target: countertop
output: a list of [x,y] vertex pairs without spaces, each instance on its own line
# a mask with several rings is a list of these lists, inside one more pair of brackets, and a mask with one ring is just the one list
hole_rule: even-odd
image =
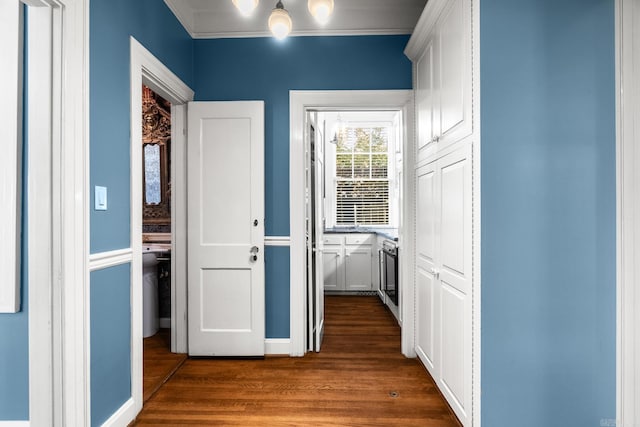
[[326,234],[354,234],[358,233],[367,234],[375,234],[391,240],[398,241],[398,229],[392,228],[383,228],[360,226],[358,227],[338,227],[325,229],[324,232]]

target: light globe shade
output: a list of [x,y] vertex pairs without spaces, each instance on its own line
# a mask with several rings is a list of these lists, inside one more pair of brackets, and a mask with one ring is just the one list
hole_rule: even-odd
[[282,40],[288,36],[292,29],[292,21],[290,15],[286,9],[276,8],[272,10],[272,11],[268,21],[268,25],[270,30],[276,39]]
[[247,16],[248,16],[254,11],[257,6],[259,2],[259,0],[232,0],[233,3],[236,7],[241,13],[242,15]]
[[329,20],[334,8],[334,0],[308,0],[308,8],[311,14],[315,19],[319,23],[324,26]]

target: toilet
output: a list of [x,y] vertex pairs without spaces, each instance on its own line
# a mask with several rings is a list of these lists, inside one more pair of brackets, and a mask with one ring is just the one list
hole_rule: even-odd
[[158,288],[157,257],[155,252],[143,252],[143,337],[146,338],[152,336],[158,332],[159,328],[159,307]]

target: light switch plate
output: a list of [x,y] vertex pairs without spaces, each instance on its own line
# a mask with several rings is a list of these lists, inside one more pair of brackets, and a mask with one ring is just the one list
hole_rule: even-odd
[[107,210],[107,188],[100,186],[95,186],[95,194],[94,198],[95,204],[95,210],[99,211],[99,210],[103,211]]

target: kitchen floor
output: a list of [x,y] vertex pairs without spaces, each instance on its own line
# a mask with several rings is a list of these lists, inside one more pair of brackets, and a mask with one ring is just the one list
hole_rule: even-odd
[[440,395],[432,379],[417,359],[406,359],[400,352],[400,330],[394,317],[376,296],[327,296],[325,300],[326,326],[323,346],[320,353],[310,353],[301,358],[269,357],[262,359],[187,359],[174,374],[146,403],[135,424],[141,426],[160,425],[291,426],[394,426],[453,427],[459,424]]

